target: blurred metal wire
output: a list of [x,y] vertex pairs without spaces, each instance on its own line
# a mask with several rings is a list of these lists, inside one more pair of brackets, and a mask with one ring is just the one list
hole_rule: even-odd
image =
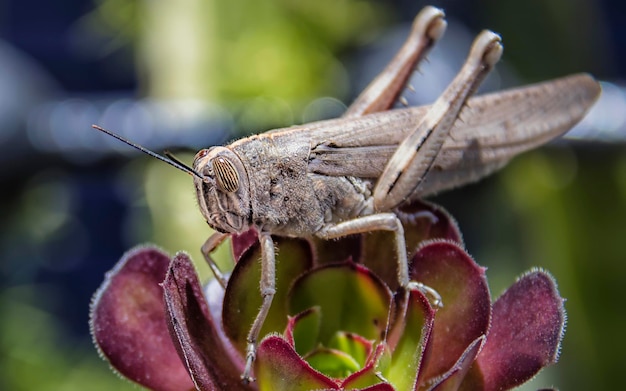
[[[133,154],[137,152],[91,129],[91,124],[99,124],[151,149],[159,151],[168,148],[189,148],[193,150],[206,146],[220,144],[232,137],[235,125],[231,114],[223,106],[198,100],[166,101],[132,98],[129,92],[105,95],[66,96],[47,73],[33,61],[6,43],[0,42],[0,62],[4,71],[0,74],[0,162],[20,162],[39,154],[54,154],[74,163],[89,163],[112,153]],[[437,44],[412,80],[415,92],[407,91],[405,97],[410,105],[427,104],[435,100],[460,67],[474,36],[458,22],[451,23],[444,39]],[[602,81],[603,95],[586,118],[566,135],[565,139],[589,142],[626,143],[626,86],[617,82]],[[409,25],[396,28],[358,56],[352,65],[355,69],[354,91],[359,91],[384,65],[406,36]],[[482,90],[490,91],[521,84],[504,61],[487,80]],[[338,115],[342,105],[334,102],[322,105],[328,113],[316,108],[314,117],[305,112],[305,120],[324,118]]]

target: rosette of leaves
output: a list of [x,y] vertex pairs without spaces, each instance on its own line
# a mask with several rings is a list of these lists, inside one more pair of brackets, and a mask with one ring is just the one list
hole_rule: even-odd
[[214,281],[202,287],[191,260],[184,252],[171,257],[154,246],[137,247],[126,253],[107,277],[93,299],[91,319],[92,333],[99,351],[119,374],[154,391],[186,390],[507,390],[523,383],[557,359],[565,321],[564,306],[553,279],[546,271],[534,270],[523,275],[492,304],[484,270],[465,252],[457,225],[446,212],[430,204],[416,203],[398,212],[404,222],[411,265],[411,279],[431,287],[441,295],[444,307],[437,307],[419,290],[404,290],[397,283],[393,236],[383,231],[336,241],[277,238],[277,292],[262,331],[254,365],[255,383],[243,384],[240,378],[245,362],[246,335],[262,301],[258,290],[260,274],[260,251],[254,230],[232,238],[234,266],[225,291]]

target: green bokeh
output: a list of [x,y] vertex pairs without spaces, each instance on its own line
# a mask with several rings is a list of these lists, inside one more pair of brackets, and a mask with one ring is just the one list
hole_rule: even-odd
[[61,321],[39,307],[47,296],[55,295],[51,287],[30,285],[3,289],[0,294],[0,389],[16,391],[74,391],[91,390],[96,391],[119,390],[132,390],[137,388],[127,381],[113,375],[106,362],[98,357],[89,341],[72,339],[63,332]]

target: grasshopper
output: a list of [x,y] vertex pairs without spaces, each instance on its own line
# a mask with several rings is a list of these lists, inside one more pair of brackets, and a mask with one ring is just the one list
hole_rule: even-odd
[[434,298],[434,304],[441,304],[438,294],[433,290],[409,279],[404,233],[396,208],[410,201],[477,180],[504,166],[513,156],[538,146],[564,133],[581,119],[600,94],[600,86],[590,75],[579,74],[525,87],[476,97],[471,96],[500,58],[503,50],[500,37],[487,29],[478,35],[460,72],[431,106],[391,109],[415,68],[446,29],[443,11],[427,6],[417,15],[408,39],[386,68],[361,94],[341,118],[279,129],[241,139],[229,145],[202,149],[195,156],[193,166],[189,167],[169,155],[160,156],[95,125],[99,129],[192,175],[201,212],[209,225],[216,231],[202,246],[202,252],[220,284],[225,287],[227,280],[211,257],[211,252],[231,234],[240,233],[252,228],[258,232],[262,253],[260,290],[262,305],[250,329],[247,339],[246,364],[242,377],[244,382],[252,382],[252,364],[255,358],[257,340],[275,293],[275,256],[272,235],[333,239],[348,235],[378,230],[390,231],[394,233],[398,284],[405,289],[420,289]]

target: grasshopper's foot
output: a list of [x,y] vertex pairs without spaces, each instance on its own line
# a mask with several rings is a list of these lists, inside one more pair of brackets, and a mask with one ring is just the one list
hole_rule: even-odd
[[244,371],[241,376],[241,379],[244,384],[249,384],[255,381],[251,374],[252,370],[252,366],[254,361],[256,357],[256,348],[255,343],[249,342],[246,349],[246,363]]
[[397,208],[394,212],[403,223],[416,224],[419,219],[428,219],[431,224],[436,224],[439,222],[439,218],[432,212],[428,210],[425,210],[417,212],[410,213],[404,212]]
[[407,287],[409,289],[413,289],[418,290],[428,297],[430,303],[432,307],[443,308],[443,302],[440,294],[434,289],[426,285],[419,282],[410,281]]

